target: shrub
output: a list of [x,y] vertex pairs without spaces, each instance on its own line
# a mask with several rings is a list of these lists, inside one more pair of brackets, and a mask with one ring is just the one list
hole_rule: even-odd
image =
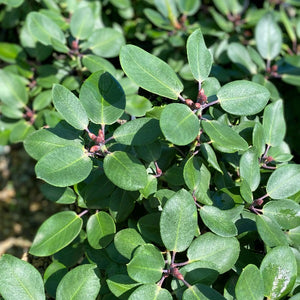
[[261,299],[297,298],[299,290],[299,212],[300,166],[293,162],[289,147],[284,140],[286,133],[284,102],[274,83],[299,85],[299,60],[297,44],[300,34],[297,1],[266,1],[260,10],[253,4],[248,8],[237,1],[179,1],[112,1],[72,1],[4,1],[2,23],[7,32],[5,38],[14,39],[13,33],[19,32],[19,40],[1,43],[0,57],[6,64],[0,71],[1,83],[1,144],[23,142],[26,152],[37,161],[35,168],[36,176],[45,183],[40,187],[44,195],[52,201],[65,205],[65,210],[55,214],[45,221],[38,230],[29,253],[40,257],[51,256],[53,261],[41,276],[32,265],[10,255],[3,255],[0,260],[0,293],[4,299],[43,299],[47,296],[62,299]]

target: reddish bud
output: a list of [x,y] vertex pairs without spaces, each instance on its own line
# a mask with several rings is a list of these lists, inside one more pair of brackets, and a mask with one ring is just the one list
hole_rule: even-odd
[[200,109],[201,108],[201,104],[199,103],[195,103],[195,105],[194,105],[196,109]]
[[93,141],[96,140],[97,136],[96,138],[96,135],[90,132],[88,134],[89,136]]
[[95,145],[90,148],[90,152],[91,152],[93,153],[98,151],[102,148],[100,146],[96,145]]
[[186,99],[185,101],[188,106],[192,107],[194,103],[191,99]]
[[273,161],[274,160],[272,156],[268,156],[265,161],[268,163],[269,162]]
[[177,268],[174,268],[173,271],[173,276],[178,279],[180,280],[184,280],[184,278],[182,274],[181,274]]

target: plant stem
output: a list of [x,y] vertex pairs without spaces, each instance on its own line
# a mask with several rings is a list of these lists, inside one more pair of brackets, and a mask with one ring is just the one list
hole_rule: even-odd
[[83,211],[79,214],[78,213],[78,217],[81,217],[87,213],[88,213],[89,210],[87,209]]
[[183,96],[179,95],[178,97],[184,104],[186,102],[185,98]]
[[201,109],[203,110],[210,106],[220,103],[220,102],[218,99],[216,100],[202,105]]

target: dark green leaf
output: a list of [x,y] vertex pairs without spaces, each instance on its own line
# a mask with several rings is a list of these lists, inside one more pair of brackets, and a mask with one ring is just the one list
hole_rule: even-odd
[[232,268],[239,256],[240,251],[240,247],[239,243],[236,238],[232,237],[224,237],[218,236],[212,233],[205,233],[193,241],[187,252],[187,255],[190,261],[190,262],[197,261],[203,261],[210,262],[216,265],[218,270],[220,274],[224,273]]
[[125,190],[132,191],[141,189],[145,187],[147,183],[147,173],[145,168],[138,159],[131,155],[125,152],[117,151],[106,155],[103,167],[106,175],[114,184],[121,188]]
[[79,100],[73,93],[63,86],[56,83],[53,87],[52,92],[53,102],[57,110],[64,118],[67,122],[75,128],[81,130],[86,129],[88,125],[88,119],[87,114],[84,108]]
[[264,295],[270,299],[279,299],[288,294],[292,289],[294,285],[296,279],[297,273],[297,266],[295,257],[290,247],[284,246],[279,246],[275,248],[270,250],[264,258],[261,264],[260,269],[264,283]]
[[139,118],[141,119],[136,119],[126,123],[116,129],[113,135],[116,141],[122,144],[136,146],[143,146],[150,143],[154,142],[161,133],[159,125],[159,121],[157,119],[147,118]]
[[206,285],[201,284],[197,284],[188,288],[183,294],[182,300],[225,300],[225,298],[214,289]]
[[225,211],[221,210],[214,206],[210,206],[206,205],[201,208],[200,213],[201,218],[204,223],[210,230],[218,235],[225,237],[231,237],[237,235],[238,232],[236,227],[230,215]]
[[82,226],[82,220],[75,212],[71,211],[63,211],[53,215],[44,222],[39,229],[34,239],[31,247],[29,252],[33,255],[40,256],[48,256],[53,254],[65,247],[69,244],[76,238],[80,231]]
[[237,115],[251,115],[256,114],[262,110],[266,105],[270,97],[269,91],[263,86],[259,84],[250,81],[242,80],[236,80],[225,85],[218,91],[217,96],[221,106],[226,112]]
[[86,227],[87,234],[87,238],[89,243],[93,248],[98,249],[105,248],[113,239],[116,229],[115,224],[112,218],[108,213],[101,211],[89,217]]
[[300,165],[294,164],[289,164],[291,165],[286,165],[279,168],[274,171],[268,180],[266,189],[269,196],[274,199],[283,199],[293,195],[297,193],[300,189]]
[[176,74],[170,66],[160,59],[138,47],[133,45],[127,45],[121,48],[120,59],[121,65],[126,75],[141,87],[153,93],[172,99],[176,100],[183,89],[183,86]]
[[127,266],[127,270],[130,277],[136,281],[144,284],[157,282],[162,277],[162,273],[165,262],[161,252],[151,244],[146,244],[138,247],[134,253],[133,257]]
[[199,133],[199,121],[195,114],[191,111],[189,107],[183,104],[172,103],[166,106],[161,114],[160,121],[160,126],[163,133],[167,140],[177,145],[186,145],[192,142],[196,138]]
[[192,33],[189,37],[187,41],[187,53],[189,65],[192,73],[194,77],[197,81],[201,82],[206,79],[209,75],[212,66],[213,60],[212,56],[209,50],[207,48],[201,31],[202,30],[198,29]]
[[238,280],[235,288],[235,292],[237,299],[238,300],[263,300],[264,296],[264,286],[262,278],[258,268],[254,265],[250,264],[245,268],[244,268]]
[[181,252],[187,249],[192,241],[197,229],[197,212],[195,204],[192,196],[186,191],[186,190],[182,189],[173,196],[168,200],[163,209],[160,221],[160,227],[161,237],[163,242],[167,249],[172,251]]
[[96,299],[100,289],[100,280],[97,275],[96,265],[86,264],[76,267],[66,274],[63,278],[58,286],[57,290],[56,299],[59,300],[79,300],[83,299],[88,295],[88,299],[94,300]]
[[43,156],[38,162],[35,167],[35,170],[37,177],[42,179],[52,185],[62,187],[73,185],[80,182],[88,177],[92,169],[92,160],[88,156],[84,148],[82,147],[67,146],[57,148]]
[[213,144],[216,144],[216,146],[220,146],[224,152],[231,153],[241,150],[247,150],[248,146],[247,142],[236,132],[231,128],[228,126],[226,126],[218,121],[202,121],[201,123],[203,128],[208,135],[210,137]]
[[173,299],[169,291],[165,289],[164,289],[159,286],[155,284],[145,284],[147,285],[142,285],[135,290],[130,296],[127,300],[141,300],[139,299],[148,300],[171,300]]
[[283,100],[279,100],[275,102],[266,106],[263,116],[263,126],[265,139],[265,143],[271,146],[279,146],[283,140],[286,132],[286,125],[284,117],[283,108]]
[[140,284],[131,279],[128,275],[122,274],[111,275],[107,280],[107,284],[109,289],[117,298],[113,298],[113,299],[117,299],[126,300],[134,289],[138,286],[140,285]]

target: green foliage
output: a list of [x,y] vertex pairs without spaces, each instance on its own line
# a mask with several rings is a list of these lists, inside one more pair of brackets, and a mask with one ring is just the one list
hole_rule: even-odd
[[7,145],[23,142],[26,152],[36,161],[35,174],[43,183],[40,190],[48,200],[64,206],[64,210],[45,220],[37,231],[29,253],[35,256],[49,256],[53,261],[41,276],[32,265],[5,253],[0,259],[0,294],[5,299],[131,299],[187,299],[238,299],[298,299],[300,285],[299,268],[300,254],[299,223],[300,166],[293,160],[288,130],[292,123],[287,114],[292,92],[299,91],[300,73],[299,45],[300,33],[300,7],[298,1],[264,1],[259,9],[253,1],[148,0],[98,1],[16,1],[1,1],[1,6],[0,69],[0,145]]

